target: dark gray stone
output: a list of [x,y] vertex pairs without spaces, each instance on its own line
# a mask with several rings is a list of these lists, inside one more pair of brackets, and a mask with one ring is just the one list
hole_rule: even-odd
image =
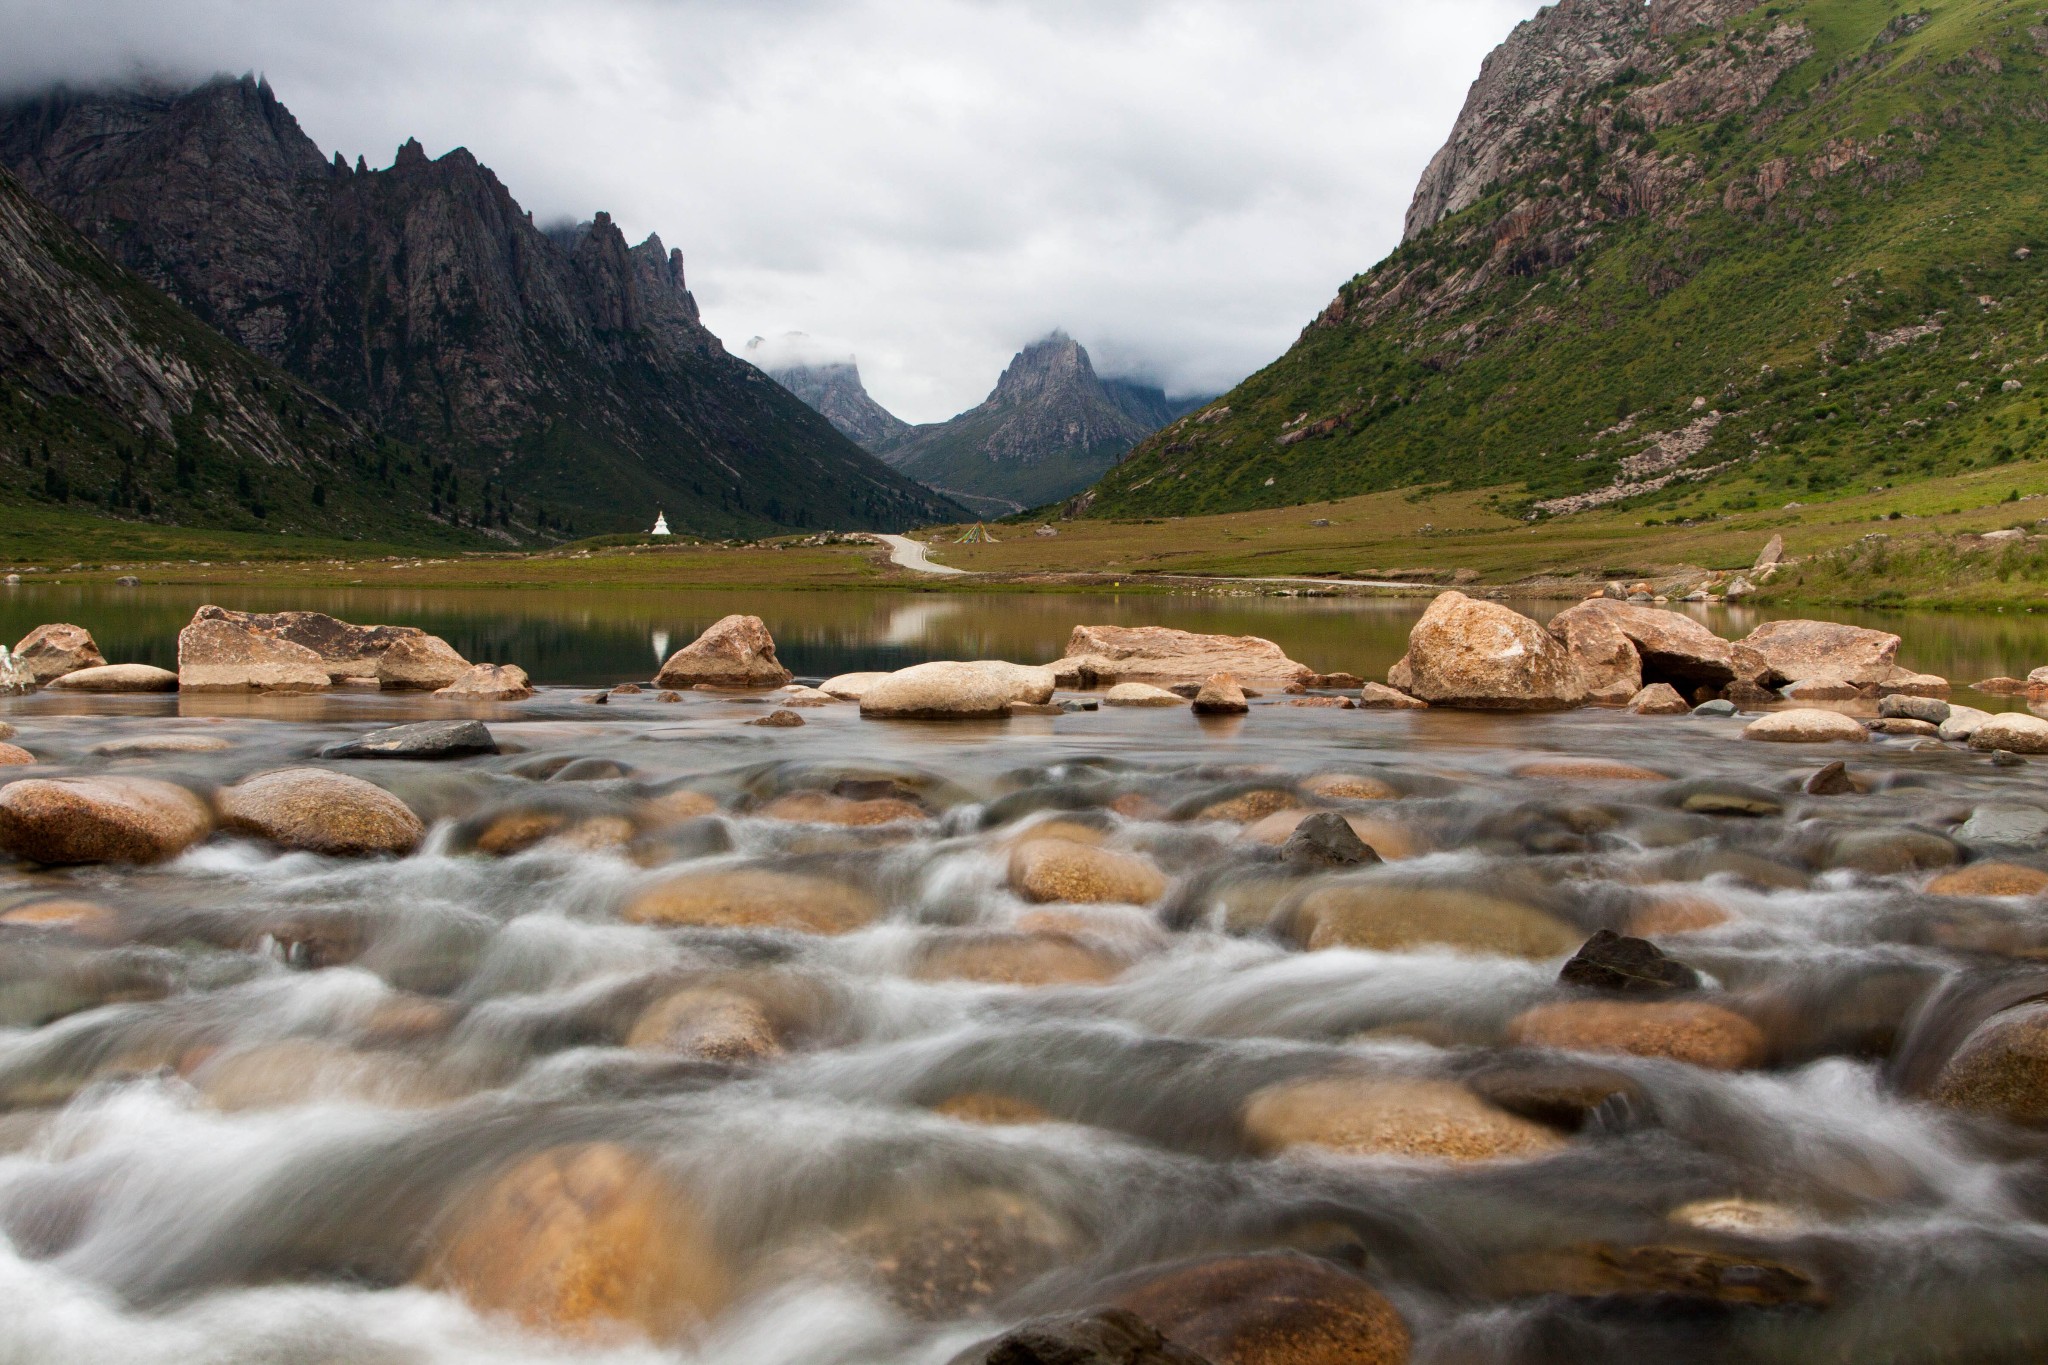
[[389,759],[434,760],[498,754],[500,750],[492,734],[482,722],[469,720],[421,722],[372,732],[356,739],[326,746],[319,754],[323,759]]
[[1843,761],[1835,761],[1826,765],[1806,779],[1802,789],[1808,796],[1828,796],[1850,794],[1856,790]]
[[955,1356],[948,1365],[1210,1365],[1206,1359],[1167,1340],[1157,1329],[1126,1309],[1111,1308],[1058,1316],[1025,1323],[1000,1336],[971,1347]]
[[1878,706],[1879,718],[1919,720],[1939,725],[1950,719],[1951,707],[1947,701],[1935,698],[1901,695],[1894,695],[1881,699]]
[[1559,977],[1560,984],[1577,988],[1627,994],[1664,994],[1698,989],[1703,982],[1696,970],[1672,958],[1648,940],[1620,935],[1610,930],[1602,930],[1593,935],[1564,966]]
[[1321,812],[1308,817],[1301,822],[1283,845],[1282,858],[1290,865],[1311,868],[1345,867],[1380,863],[1381,857],[1360,838],[1343,816],[1334,812]]
[[1737,713],[1737,708],[1734,702],[1722,699],[1716,699],[1701,704],[1692,709],[1691,715],[1700,717],[1721,718],[1734,717]]

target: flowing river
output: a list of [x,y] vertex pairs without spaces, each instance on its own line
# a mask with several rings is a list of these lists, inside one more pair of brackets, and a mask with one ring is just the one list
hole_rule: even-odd
[[[0,702],[38,774],[156,776],[207,794],[261,771],[312,764],[375,781],[421,816],[427,833],[408,857],[333,858],[221,832],[167,863],[54,869],[0,862],[0,1363],[693,1361],[935,1364],[1023,1320],[1115,1302],[1159,1302],[1158,1268],[1227,1255],[1372,1288],[1400,1319],[1347,1355],[1241,1343],[1242,1362],[1392,1361],[1391,1330],[1424,1362],[2019,1362],[2048,1356],[2048,1132],[1944,1099],[1959,1041],[1993,1012],[2048,995],[2048,768],[1900,736],[1849,747],[1743,743],[1740,720],[1582,712],[1542,717],[1315,709],[1264,696],[1241,718],[1118,709],[952,724],[863,720],[848,703],[804,709],[801,729],[752,727],[763,701],[710,692],[581,700],[591,684],[646,677],[660,648],[753,598],[644,604],[640,617],[509,616],[495,628],[558,652],[480,648],[440,616],[320,600],[349,617],[416,622],[555,684],[527,703],[459,707],[491,728],[501,753],[444,761],[316,760],[321,747],[382,726],[451,715],[452,703],[359,692],[292,698],[26,696]],[[1381,673],[1412,615],[1342,604],[931,598],[817,594],[769,621],[799,674],[941,656],[1052,657],[1075,621],[1118,619],[1266,633],[1313,667]],[[2031,621],[1933,624],[1900,659],[1961,678],[2048,663]],[[1640,934],[1682,965],[1664,994],[1561,984],[1565,960],[1600,929]],[[131,596],[119,622],[37,601],[23,615],[89,625],[112,658],[146,657],[171,604]],[[1303,811],[1337,811],[1385,861],[1324,866],[1280,853]],[[1809,797],[1801,782],[1841,757],[1854,789]]]

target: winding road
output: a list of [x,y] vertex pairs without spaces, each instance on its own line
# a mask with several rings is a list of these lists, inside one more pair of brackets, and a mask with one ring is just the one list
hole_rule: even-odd
[[874,538],[889,548],[891,562],[910,571],[939,575],[966,575],[969,571],[936,563],[930,560],[927,546],[904,535],[878,534]]

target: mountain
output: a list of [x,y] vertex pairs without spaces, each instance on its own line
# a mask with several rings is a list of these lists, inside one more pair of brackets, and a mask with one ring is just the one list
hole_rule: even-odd
[[1150,438],[1085,499],[1095,513],[1150,515],[1286,505],[1408,485],[1501,489],[1501,506],[1534,518],[1618,505],[1677,521],[1944,476],[2038,451],[2048,334],[2048,29],[2035,0],[1927,0],[1911,9],[1880,0],[1563,0],[1519,27],[1486,61],[1450,137],[1420,180],[1399,249],[1345,285],[1284,356],[1212,405]]
[[222,333],[317,390],[372,432],[417,446],[433,463],[448,501],[470,514],[511,497],[542,505],[578,532],[642,530],[659,507],[677,527],[718,535],[793,527],[896,528],[958,511],[869,457],[786,391],[726,351],[702,324],[684,279],[682,257],[653,236],[633,247],[606,214],[554,237],[538,228],[491,171],[460,147],[435,160],[409,140],[387,170],[326,160],[265,82],[219,78],[191,91],[55,91],[0,107],[0,162],[80,232]]
[[789,333],[775,343],[756,336],[746,344],[746,358],[831,423],[842,434],[871,453],[891,443],[911,430],[911,425],[884,409],[866,391],[853,357],[818,356],[808,337],[800,333]]
[[[11,174],[0,169],[0,504],[71,506],[108,516],[246,531],[314,532],[324,537],[483,542],[480,527],[466,533],[443,528],[437,497],[442,488],[412,451],[370,437],[342,410],[268,362],[225,339],[145,281],[115,263],[31,196]],[[493,504],[509,523],[516,513],[530,521],[532,508]]]
[[1190,404],[1176,404],[1159,389],[1128,380],[1101,380],[1084,348],[1064,333],[1056,332],[1018,352],[984,403],[946,422],[919,426],[877,450],[883,459],[907,475],[979,508],[1016,511],[1061,499],[1088,487],[1145,436],[1187,410]]

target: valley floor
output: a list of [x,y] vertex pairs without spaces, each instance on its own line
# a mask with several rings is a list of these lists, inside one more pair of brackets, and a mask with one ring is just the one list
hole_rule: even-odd
[[1649,579],[1674,586],[1749,567],[1772,534],[1784,534],[1788,554],[1810,562],[1779,576],[1764,592],[1779,600],[1966,608],[2031,608],[2048,602],[2048,553],[2026,540],[1985,548],[1955,537],[2033,525],[2048,512],[2048,462],[2022,462],[1806,506],[1736,513],[1696,524],[1648,525],[1642,512],[1597,512],[1530,525],[1494,511],[1498,493],[1392,492],[1290,508],[1179,519],[1058,521],[1048,537],[1032,522],[991,524],[979,542],[960,544],[964,526],[918,530],[933,565],[967,572],[940,576],[904,565],[902,550],[868,540],[820,546],[797,538],[743,545],[608,542],[533,553],[396,552],[390,547],[186,531],[51,512],[34,513],[0,535],[0,565],[40,582],[101,580],[129,573],[152,583],[261,582],[335,586],[876,588],[913,586],[932,591],[1133,590],[1317,591],[1307,580],[1330,579],[1332,591],[1423,592],[1446,586],[1512,587],[1522,594],[1574,596],[1609,578]]

